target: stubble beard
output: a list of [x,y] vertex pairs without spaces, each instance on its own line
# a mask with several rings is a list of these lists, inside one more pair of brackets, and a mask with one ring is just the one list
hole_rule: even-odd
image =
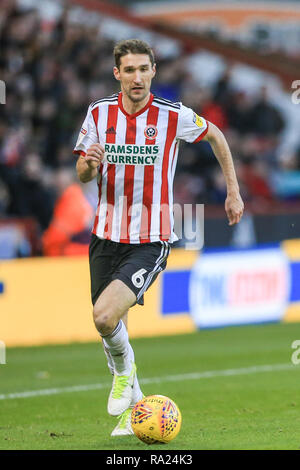
[[129,99],[134,103],[138,103],[144,100],[148,94],[149,93],[149,89],[148,91],[146,91],[140,96],[136,96],[138,97],[132,96],[133,95],[129,92],[125,91],[126,94]]

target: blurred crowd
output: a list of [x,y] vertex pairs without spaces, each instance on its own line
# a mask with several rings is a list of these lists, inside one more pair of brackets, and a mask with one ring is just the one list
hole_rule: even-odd
[[[32,217],[36,222],[43,241],[41,249],[47,254],[51,254],[51,231],[57,216],[57,207],[69,186],[80,187],[81,192],[92,207],[96,204],[96,196],[93,191],[84,189],[76,180],[75,161],[72,151],[89,103],[95,100],[118,91],[118,84],[112,77],[114,43],[101,35],[101,28],[71,23],[68,19],[68,8],[52,25],[42,22],[36,10],[21,11],[13,0],[3,0],[0,5],[0,79],[6,83],[6,104],[0,106],[0,217]],[[266,89],[261,89],[254,97],[233,88],[230,79],[230,68],[209,88],[200,87],[196,82],[183,57],[172,59],[160,59],[158,50],[157,55],[158,72],[153,84],[153,90],[156,94],[175,101],[181,101],[218,126],[225,134],[234,158],[243,197],[247,203],[259,206],[283,199],[300,199],[300,147],[283,159],[278,150],[286,124],[281,113],[269,100]],[[182,143],[174,187],[176,203],[199,203],[223,205],[226,192],[220,168],[208,144],[204,142],[194,145]],[[92,211],[88,218],[78,225],[83,233],[92,219]],[[70,232],[67,236],[77,243],[78,231],[74,234]]]

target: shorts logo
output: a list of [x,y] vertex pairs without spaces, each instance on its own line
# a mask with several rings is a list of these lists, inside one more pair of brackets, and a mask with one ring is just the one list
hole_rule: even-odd
[[144,133],[144,134],[147,139],[154,140],[156,138],[158,131],[155,125],[149,125],[145,128]]
[[204,126],[204,122],[202,118],[195,113],[193,115],[193,121],[198,127],[202,127]]
[[84,135],[87,133],[87,130],[83,128],[82,128],[80,132],[81,133]]

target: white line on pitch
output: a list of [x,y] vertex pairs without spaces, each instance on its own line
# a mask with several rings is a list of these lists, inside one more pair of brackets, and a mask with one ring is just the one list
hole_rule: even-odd
[[[178,381],[195,380],[226,376],[234,376],[252,374],[264,372],[270,372],[284,370],[298,370],[296,366],[291,364],[275,364],[273,365],[264,365],[233,369],[207,371],[174,375],[169,375],[161,377],[155,377],[139,379],[140,384],[146,384],[170,382]],[[53,395],[65,393],[84,392],[92,390],[97,390],[111,387],[111,382],[107,383],[103,383],[83,385],[78,385],[66,387],[44,389],[19,392],[4,394],[0,394],[0,400],[4,400],[22,398]]]

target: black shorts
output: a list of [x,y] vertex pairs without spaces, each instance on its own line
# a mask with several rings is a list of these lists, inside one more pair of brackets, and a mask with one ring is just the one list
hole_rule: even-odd
[[118,279],[122,281],[133,291],[136,296],[136,303],[143,305],[144,303],[143,294],[151,285],[155,280],[160,272],[166,268],[167,260],[170,250],[170,245],[166,242],[156,242],[137,244],[131,244],[119,243],[108,240],[98,238],[96,235],[92,234],[89,250],[90,273],[91,279],[91,294],[93,306],[95,304],[99,296],[112,280]]

